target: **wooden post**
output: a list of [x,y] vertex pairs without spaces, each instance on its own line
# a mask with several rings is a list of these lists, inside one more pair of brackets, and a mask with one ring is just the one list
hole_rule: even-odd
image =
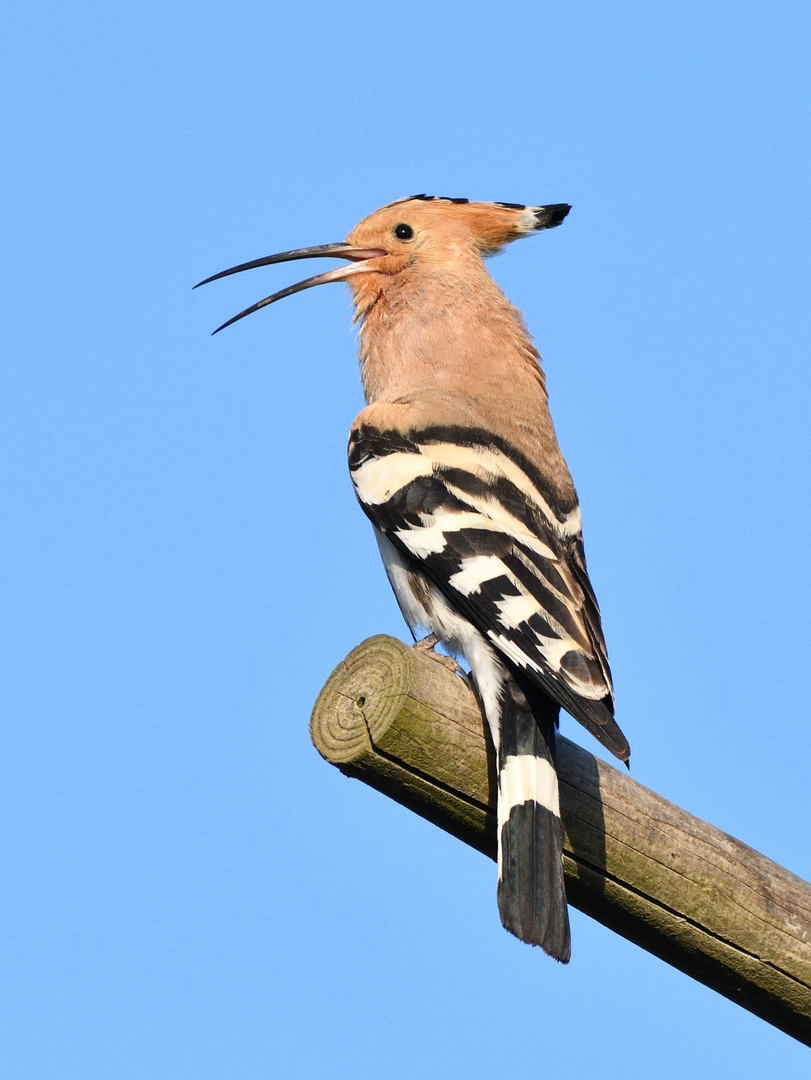
[[[569,903],[804,1043],[811,1044],[811,885],[717,828],[693,816],[562,737],[558,741],[558,767],[565,838],[564,862]],[[363,780],[494,859],[496,854],[494,752],[474,694],[462,679],[424,653],[382,634],[363,642],[336,668],[321,692],[313,710],[310,732],[317,750],[344,773]]]

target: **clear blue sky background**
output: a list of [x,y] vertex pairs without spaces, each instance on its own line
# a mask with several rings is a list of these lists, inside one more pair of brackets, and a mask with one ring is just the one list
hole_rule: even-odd
[[[798,3],[328,4],[32,3],[3,16],[0,75],[2,262],[2,789],[0,811],[0,1074],[9,1080],[555,1076],[623,1078],[807,1076],[806,1048],[574,911],[572,964],[565,970],[504,934],[497,919],[494,864],[321,761],[308,740],[309,709],[329,672],[356,643],[377,631],[407,636],[347,476],[345,434],[361,403],[346,289],[334,286],[294,297],[211,339],[209,331],[244,306],[301,277],[296,266],[270,268],[191,292],[193,282],[224,267],[282,249],[337,240],[377,205],[416,192],[574,207],[562,228],[513,246],[491,269],[527,317],[545,361],[557,430],[582,498],[590,570],[603,610],[622,724],[634,748],[634,777],[810,879],[808,655],[811,632],[808,303],[810,90],[808,5]],[[563,731],[594,750],[585,733],[567,719]]]

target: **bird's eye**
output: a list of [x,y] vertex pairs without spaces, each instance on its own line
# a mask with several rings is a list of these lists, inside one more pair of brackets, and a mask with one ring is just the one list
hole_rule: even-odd
[[412,227],[404,223],[399,223],[394,229],[394,235],[401,240],[410,240],[413,236],[413,231]]

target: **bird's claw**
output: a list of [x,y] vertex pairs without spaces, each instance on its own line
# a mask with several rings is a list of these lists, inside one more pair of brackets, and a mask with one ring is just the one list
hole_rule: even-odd
[[424,638],[416,642],[413,647],[416,650],[427,655],[433,660],[441,664],[454,674],[459,676],[467,681],[467,674],[460,666],[453,657],[435,652],[435,648],[440,642],[438,637],[435,633],[431,633]]

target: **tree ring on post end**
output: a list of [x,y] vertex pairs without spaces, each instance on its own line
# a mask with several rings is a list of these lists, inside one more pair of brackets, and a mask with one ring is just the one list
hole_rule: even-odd
[[334,764],[349,763],[369,752],[373,743],[388,729],[402,711],[413,677],[413,662],[411,649],[398,640],[387,635],[376,635],[357,646],[335,669],[320,692],[313,709],[310,725],[311,738],[316,748],[326,760]]

